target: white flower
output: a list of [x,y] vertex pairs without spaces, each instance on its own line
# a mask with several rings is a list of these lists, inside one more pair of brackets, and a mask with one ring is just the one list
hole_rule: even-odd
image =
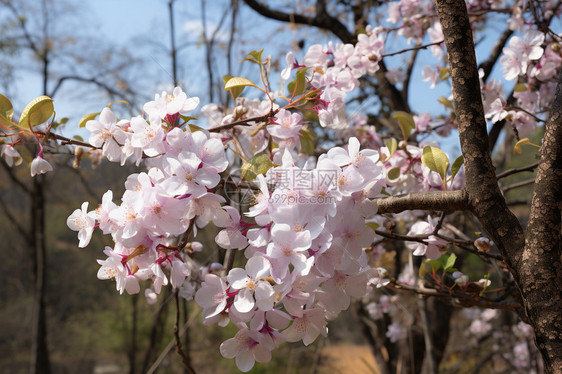
[[32,162],[31,165],[31,176],[33,177],[36,175],[40,174],[44,174],[49,171],[52,171],[53,169],[50,163],[38,155]]
[[16,166],[17,166],[22,163],[22,158],[18,151],[11,145],[7,144],[3,144],[1,148],[1,150],[0,155],[5,158],[5,160],[9,167]]
[[91,239],[95,224],[95,219],[90,216],[87,212],[88,202],[84,202],[81,207],[81,209],[77,209],[68,217],[67,221],[67,225],[70,229],[75,231],[79,231],[78,235],[79,241],[79,247],[83,248],[83,247],[87,246]]

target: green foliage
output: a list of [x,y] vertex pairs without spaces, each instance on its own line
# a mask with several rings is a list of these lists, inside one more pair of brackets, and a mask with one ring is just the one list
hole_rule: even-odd
[[309,68],[299,68],[296,73],[296,79],[288,84],[288,90],[290,95],[294,97],[302,95],[304,93],[306,85],[306,73],[308,69]]
[[449,164],[449,160],[446,154],[438,148],[429,146],[425,146],[421,158],[422,164],[429,168],[431,170],[439,174],[445,187],[446,176]]
[[80,120],[79,122],[79,126],[80,128],[85,127],[86,123],[91,120],[93,120],[102,112],[95,112],[97,113],[92,113],[84,115]]
[[230,75],[226,75],[222,78],[225,86],[224,89],[226,91],[230,91],[233,99],[236,99],[242,92],[246,86],[250,86],[258,88],[252,81],[246,78],[242,77],[234,77]]
[[308,155],[313,155],[316,147],[316,143],[317,139],[316,134],[307,127],[302,127],[299,136],[300,136],[301,148],[301,152],[302,152]]
[[403,135],[403,140],[407,140],[411,133],[415,128],[415,123],[411,114],[406,112],[401,111],[397,111],[393,114],[393,118],[397,120]]
[[392,156],[395,152],[397,150],[397,146],[398,144],[395,138],[389,138],[384,141],[385,146],[389,149],[389,156],[387,157],[392,157]]
[[423,279],[428,272],[436,272],[441,269],[446,272],[450,272],[451,273],[457,271],[454,267],[457,257],[453,252],[449,254],[443,254],[438,258],[434,260],[427,259],[421,263],[419,270],[419,277]]
[[454,179],[454,178],[460,169],[464,162],[464,158],[461,154],[453,163],[451,167],[451,180]]
[[241,168],[241,176],[248,181],[252,181],[256,179],[257,175],[267,172],[273,165],[272,161],[267,154],[258,154],[248,161],[243,164]]
[[54,110],[53,99],[47,96],[39,96],[31,101],[24,109],[21,116],[19,120],[18,126],[23,128],[27,128],[36,126],[46,122],[54,114]]

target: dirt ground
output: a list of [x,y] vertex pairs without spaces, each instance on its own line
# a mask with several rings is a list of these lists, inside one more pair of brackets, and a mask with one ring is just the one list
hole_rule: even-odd
[[322,356],[328,359],[323,359],[318,372],[322,374],[377,374],[376,365],[369,347],[368,346],[350,345],[334,345],[332,346],[327,346],[322,349]]

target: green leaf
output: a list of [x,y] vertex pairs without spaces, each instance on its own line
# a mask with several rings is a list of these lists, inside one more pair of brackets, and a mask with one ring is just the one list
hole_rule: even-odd
[[91,120],[93,120],[102,112],[96,112],[98,113],[93,113],[87,114],[82,117],[79,122],[79,126],[80,128],[85,127],[86,123]]
[[399,178],[400,176],[400,168],[398,167],[390,169],[387,173],[387,176],[389,180],[395,180]]
[[188,124],[190,132],[194,132],[203,130],[202,128],[194,124]]
[[314,152],[316,144],[316,134],[307,127],[306,126],[300,129],[300,137],[301,149],[300,147],[301,152],[310,155],[314,155]]
[[294,88],[290,90],[291,95],[298,96],[302,95],[305,89],[306,83],[306,78],[305,73],[306,75],[307,68],[299,68],[296,73],[295,87],[292,87]]
[[438,173],[441,177],[442,180],[445,180],[449,164],[449,160],[447,156],[444,152],[437,148],[429,146],[424,146],[423,153],[421,159],[422,163],[431,170]]
[[445,67],[443,67],[439,72],[439,77],[440,81],[444,81],[450,78],[451,74],[449,69]]
[[0,114],[4,117],[9,121],[11,121],[13,116],[14,112],[12,104],[9,99],[4,96],[0,93]]
[[39,125],[49,120],[53,114],[54,110],[53,99],[47,96],[41,96],[32,100],[24,109],[21,116],[19,121],[18,126],[24,128],[35,127],[33,126]]
[[232,77],[226,81],[225,86],[225,90],[227,91],[233,89],[233,88],[251,86],[258,88],[257,87],[252,81],[246,78],[242,77]]
[[129,102],[128,102],[124,100],[118,100],[111,102],[106,105],[108,106],[106,107],[111,108],[112,105],[116,103],[122,103],[128,105],[129,105]]
[[410,135],[413,129],[415,129],[415,123],[413,119],[413,116],[409,113],[401,111],[397,111],[393,114],[393,118],[397,120],[402,131],[402,133],[404,140],[408,140],[407,139]]
[[453,253],[449,254],[451,255],[442,255],[441,257],[443,257],[445,256],[445,263],[443,267],[445,271],[449,271],[448,270],[453,268],[455,264],[457,256]]
[[68,117],[64,117],[59,120],[54,121],[51,126],[51,129],[55,129],[67,123],[69,119]]
[[258,175],[266,172],[274,165],[268,155],[264,154],[260,154],[255,156],[251,159],[243,164],[241,168],[241,176],[245,179],[249,181],[253,181]]
[[186,122],[186,123],[192,120],[196,120],[198,119],[197,117],[181,115],[181,113],[179,116],[182,120]]
[[261,57],[264,49],[259,50],[261,51],[253,51],[247,54],[242,61],[239,62],[248,61],[253,62],[261,65],[262,59]]
[[391,156],[395,153],[398,144],[395,138],[390,138],[384,141],[385,146],[389,149],[389,153],[390,153],[389,157],[393,157]]
[[0,127],[7,128],[5,129],[11,128],[16,124],[14,123],[6,117],[4,115],[0,114]]
[[454,107],[451,101],[448,99],[444,97],[440,97],[437,101],[446,107],[452,109],[454,109]]
[[366,225],[366,226],[370,228],[374,231],[378,229],[381,226],[375,222],[368,222],[364,224]]
[[462,155],[460,155],[460,156],[456,158],[451,167],[451,175],[452,173],[451,179],[455,179],[454,178],[460,169],[464,162],[464,159]]
[[234,100],[241,95],[242,91],[244,90],[245,86],[235,87],[228,89],[226,88],[226,84],[233,78],[235,78],[231,75],[225,75],[223,78],[223,82],[225,86],[225,89],[226,91],[230,91],[232,96]]
[[74,135],[73,138],[74,139],[78,141],[82,142],[85,140],[79,135]]
[[527,85],[523,83],[518,83],[514,88],[514,92],[523,92],[527,91]]
[[418,273],[418,277],[422,279],[424,278],[428,271],[428,269],[425,262],[422,262],[420,265]]

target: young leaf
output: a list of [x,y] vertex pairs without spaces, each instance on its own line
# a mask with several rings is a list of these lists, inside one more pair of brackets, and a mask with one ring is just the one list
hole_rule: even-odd
[[128,104],[130,103],[124,100],[118,100],[114,101],[108,104],[107,105],[108,108],[111,108],[112,105],[116,103],[122,103],[126,105],[130,105]]
[[188,125],[189,127],[190,132],[194,132],[203,130],[202,128],[194,124],[189,123]]
[[82,117],[79,122],[79,126],[80,128],[85,127],[86,123],[91,120],[93,120],[102,112],[96,112],[98,113],[93,113],[87,114]]
[[375,222],[368,222],[366,223],[365,224],[365,225],[373,230],[373,231],[378,229],[381,226]]
[[514,152],[517,154],[522,154],[522,145],[529,145],[534,146],[540,148],[540,146],[531,142],[529,139],[530,138],[523,138],[516,143],[514,147]]
[[395,138],[390,138],[384,141],[385,146],[389,149],[389,157],[393,157],[392,156],[395,152],[397,148],[397,144],[398,144]]
[[262,61],[261,56],[263,52],[264,49],[259,50],[261,51],[253,51],[247,54],[241,62],[246,61],[255,62],[253,63],[261,64]]
[[446,107],[450,109],[454,109],[452,102],[448,99],[444,97],[440,97],[437,101]]
[[18,125],[19,127],[26,128],[32,127],[43,123],[47,121],[53,115],[54,111],[53,99],[47,96],[41,96],[32,100],[24,109],[20,118]]
[[464,162],[464,159],[462,155],[460,155],[453,163],[451,167],[451,175],[452,173],[451,179],[455,179],[454,178],[460,169]]
[[0,114],[4,117],[9,121],[11,121],[14,112],[12,104],[9,99],[4,96],[0,93]]
[[265,173],[273,164],[268,155],[264,154],[260,154],[255,156],[251,159],[243,164],[241,168],[241,176],[245,179],[249,181],[254,181],[257,175]]
[[241,94],[245,87],[245,86],[234,87],[229,89],[226,88],[226,84],[233,78],[235,78],[231,75],[225,75],[223,78],[223,82],[225,85],[225,89],[226,91],[230,91],[232,96],[234,100]]
[[[457,256],[453,253],[451,253],[446,259],[444,266],[443,266],[445,271],[446,271],[453,268],[455,264]],[[442,255],[445,256],[447,255]]]
[[441,177],[442,180],[445,180],[449,164],[449,160],[447,156],[444,152],[437,148],[429,146],[424,146],[423,153],[421,158],[422,164],[429,168],[431,170],[438,173]]
[[451,77],[450,71],[448,68],[444,67],[445,68],[440,69],[439,73],[439,77],[440,81],[444,81]]
[[307,70],[307,68],[301,68],[297,70],[296,74],[295,87],[290,92],[290,94],[295,96],[299,96],[304,93],[306,83],[306,79],[305,75]]
[[400,168],[398,167],[390,169],[387,173],[387,176],[389,180],[395,180],[399,178],[400,176]]
[[527,85],[523,83],[518,83],[514,88],[514,92],[523,92],[527,91]]
[[300,150],[301,152],[309,155],[313,155],[314,153],[316,142],[316,134],[313,132],[307,127],[303,127],[301,130],[299,135],[300,139],[301,146]]
[[233,89],[233,88],[251,86],[258,88],[257,87],[252,81],[246,78],[242,77],[232,77],[226,81],[224,90],[225,89],[227,91]]
[[413,119],[413,116],[409,113],[401,111],[397,111],[393,114],[393,118],[395,118],[398,122],[401,129],[404,140],[407,140],[411,133],[415,128],[415,123]]

